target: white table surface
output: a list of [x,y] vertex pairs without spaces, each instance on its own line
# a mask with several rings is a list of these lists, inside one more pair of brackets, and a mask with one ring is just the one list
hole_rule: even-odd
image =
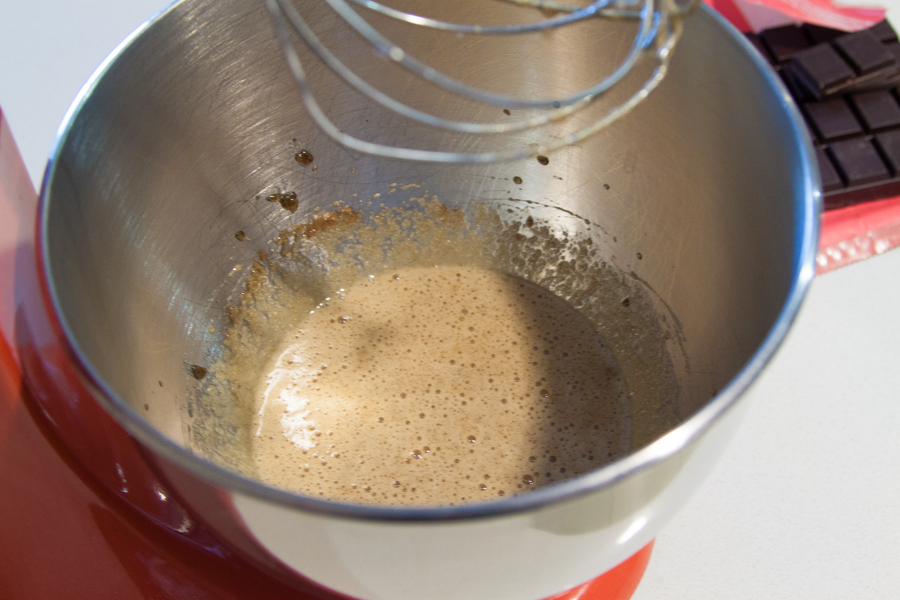
[[[900,599],[900,286],[900,251],[894,251],[816,278],[796,325],[777,356],[750,393],[748,415],[718,466],[687,507],[659,534],[650,566],[633,600]],[[129,32],[167,4],[161,0],[6,1],[0,9],[0,103],[37,187],[58,125],[76,92],[100,62]],[[900,23],[900,0],[884,2],[894,23]]]

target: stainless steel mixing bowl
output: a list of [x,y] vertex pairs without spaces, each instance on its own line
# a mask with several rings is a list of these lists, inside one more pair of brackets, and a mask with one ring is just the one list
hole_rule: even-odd
[[[741,410],[741,397],[783,340],[812,277],[819,192],[810,143],[796,109],[775,75],[732,28],[705,8],[689,19],[666,82],[632,114],[587,143],[553,154],[547,166],[534,161],[499,165],[441,166],[398,162],[348,153],[314,128],[303,109],[261,3],[232,0],[187,0],[177,3],[127,40],[87,84],[65,120],[43,186],[40,231],[41,265],[52,305],[75,363],[101,403],[147,450],[186,504],[234,540],[249,540],[308,578],[349,595],[369,599],[535,599],[570,588],[612,567],[648,542],[695,489],[731,435]],[[196,457],[183,431],[186,400],[198,385],[187,366],[205,363],[223,325],[227,297],[240,286],[240,275],[228,279],[235,265],[248,265],[277,230],[336,200],[358,206],[394,182],[419,183],[453,207],[483,202],[524,206],[552,219],[557,206],[593,223],[593,241],[605,260],[652,297],[680,338],[669,343],[681,383],[677,426],[637,445],[629,456],[567,482],[499,502],[458,507],[411,509],[338,505],[277,491]],[[528,77],[487,69],[473,75],[522,93],[579,82],[589,70],[620,49],[629,32],[612,28],[603,37],[578,28],[561,35],[553,69],[535,69]],[[426,128],[397,131],[388,117],[364,106],[337,81],[315,68],[324,105],[338,120],[373,138],[399,136],[414,141],[432,134]],[[295,190],[299,205],[295,214],[256,198],[278,190]],[[313,152],[315,171],[293,159],[300,148]],[[458,70],[457,58],[422,56]],[[465,147],[469,139],[441,138],[436,142]],[[216,512],[212,495],[229,507]],[[194,484],[216,494],[196,494]],[[485,12],[502,3],[481,3]],[[450,113],[470,107],[440,107]]]

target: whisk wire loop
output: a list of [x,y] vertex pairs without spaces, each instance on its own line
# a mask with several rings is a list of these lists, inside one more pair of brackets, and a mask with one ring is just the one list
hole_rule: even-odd
[[[698,1],[682,6],[671,0],[627,0],[615,3],[599,0],[581,8],[538,0],[502,0],[508,3],[565,12],[562,18],[548,18],[513,32],[515,26],[485,27],[459,24],[427,18],[390,8],[372,0],[349,0],[355,4],[407,24],[471,35],[506,35],[556,27],[587,18],[640,19],[638,30],[627,54],[612,73],[596,84],[562,98],[550,99],[523,99],[495,93],[467,85],[419,61],[376,29],[344,0],[324,0],[353,30],[392,62],[450,93],[484,103],[518,109],[552,109],[541,114],[505,122],[475,123],[448,119],[414,108],[381,91],[347,66],[317,36],[289,0],[265,0],[275,27],[275,32],[298,86],[305,107],[320,128],[333,139],[348,148],[365,153],[416,161],[466,163],[504,162],[544,154],[582,141],[628,113],[657,87],[667,72],[669,59],[682,29],[682,19]],[[377,104],[410,120],[441,129],[469,134],[501,134],[528,130],[566,119],[604,95],[625,77],[641,59],[654,55],[658,64],[640,88],[625,100],[576,132],[523,147],[482,152],[454,152],[401,147],[363,140],[341,131],[328,117],[319,105],[290,35],[289,26],[321,61],[353,88]]]

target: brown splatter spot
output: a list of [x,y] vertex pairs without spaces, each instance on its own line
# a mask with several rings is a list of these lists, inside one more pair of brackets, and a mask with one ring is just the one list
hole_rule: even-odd
[[298,207],[298,200],[295,192],[291,191],[292,192],[276,193],[268,196],[266,200],[270,202],[276,202],[280,203],[282,207],[292,213],[296,211]]
[[298,205],[298,200],[296,194],[293,192],[289,192],[281,195],[279,202],[284,209],[292,213],[296,212]]
[[304,149],[297,153],[296,153],[294,157],[297,162],[303,165],[308,165],[312,163],[314,159],[313,155],[309,151]]
[[190,372],[193,377],[198,380],[202,380],[207,374],[207,369],[198,365],[190,365]]
[[549,158],[543,155],[540,155],[536,157],[537,161],[542,165],[549,165]]

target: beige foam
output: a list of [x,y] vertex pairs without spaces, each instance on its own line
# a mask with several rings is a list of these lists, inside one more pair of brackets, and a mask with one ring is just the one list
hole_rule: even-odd
[[358,282],[311,312],[288,336],[259,383],[252,432],[252,454],[258,477],[276,486],[313,496],[347,501],[416,505],[458,503],[520,493],[583,473],[627,452],[631,435],[628,401],[615,361],[587,320],[567,303],[541,287],[514,276],[480,267],[439,266],[401,268]]

